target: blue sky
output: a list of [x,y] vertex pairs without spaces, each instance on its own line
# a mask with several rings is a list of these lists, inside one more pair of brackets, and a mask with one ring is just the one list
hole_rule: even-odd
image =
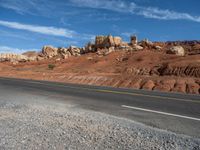
[[153,41],[185,40],[200,40],[200,0],[0,0],[0,53],[5,52],[15,52],[20,53],[29,50],[40,50],[45,45],[51,45],[59,47],[66,47],[70,45],[84,46],[86,42],[93,40],[95,35],[105,35],[110,34],[123,37],[124,41],[129,41],[129,36],[132,34],[137,34],[140,39],[147,38]]

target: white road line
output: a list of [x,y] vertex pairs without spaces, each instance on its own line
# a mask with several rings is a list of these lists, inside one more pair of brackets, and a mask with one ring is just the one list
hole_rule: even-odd
[[187,119],[198,121],[200,121],[200,119],[198,118],[197,118],[186,116],[175,114],[164,112],[158,111],[147,109],[136,107],[124,105],[121,105],[121,107],[133,109],[141,111],[149,112],[154,113],[165,115],[176,117]]

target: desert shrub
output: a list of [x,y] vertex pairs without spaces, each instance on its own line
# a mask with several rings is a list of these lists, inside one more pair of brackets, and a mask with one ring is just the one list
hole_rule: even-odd
[[52,70],[55,68],[55,65],[53,64],[49,64],[48,67],[51,71]]

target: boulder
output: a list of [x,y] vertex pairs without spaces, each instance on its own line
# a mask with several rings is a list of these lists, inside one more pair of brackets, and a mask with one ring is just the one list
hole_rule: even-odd
[[108,51],[111,52],[115,51],[115,47],[110,47],[109,46]]
[[140,43],[139,41],[139,45],[145,48],[152,49],[153,47],[153,43],[147,39],[142,40]]
[[63,59],[66,59],[72,56],[70,52],[68,50],[66,53],[62,53],[61,55]]
[[194,94],[199,94],[199,90],[200,88],[199,84],[195,83],[187,83],[186,89],[187,93]]
[[50,46],[45,46],[42,48],[42,52],[46,58],[50,58],[54,57],[58,55],[58,48],[57,48]]
[[171,90],[174,92],[179,92],[186,93],[186,85],[185,80],[177,80],[175,84],[173,89]]
[[174,46],[168,49],[170,50],[167,50],[167,54],[174,54],[178,56],[185,56],[185,49],[181,46]]
[[75,46],[70,46],[68,51],[70,52],[72,56],[80,56],[83,52],[83,50],[82,49]]
[[157,46],[156,44],[155,49],[160,51],[162,48],[161,46]]
[[68,48],[61,47],[63,48],[59,48],[58,51],[59,54],[66,54],[70,51],[69,50]]
[[155,84],[152,80],[148,80],[142,87],[142,89],[151,90],[155,87]]
[[132,48],[132,50],[137,50],[135,51],[139,50],[143,50],[144,48],[142,46],[138,45],[133,45]]
[[116,37],[118,36],[114,37],[113,38],[113,42],[114,40],[113,46],[118,47],[122,44],[122,40],[121,37]]
[[120,50],[133,50],[131,46],[127,43],[126,42],[122,42],[118,48]]

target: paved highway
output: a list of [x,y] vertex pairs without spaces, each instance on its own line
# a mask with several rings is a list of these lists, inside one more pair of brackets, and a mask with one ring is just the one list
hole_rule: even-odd
[[5,90],[0,90],[0,95],[4,94],[8,95],[14,93],[16,94],[16,99],[20,97],[20,93],[25,93],[30,96],[30,99],[27,99],[27,101],[31,101],[31,96],[32,95],[41,95],[47,98],[50,98],[62,103],[69,103],[74,104],[78,107],[105,113],[108,114],[133,120],[158,128],[171,131],[182,134],[189,135],[195,137],[200,137],[200,95],[190,95],[174,93],[165,93],[161,92],[140,90],[103,87],[96,86],[68,84],[53,82],[42,81],[28,80],[16,79],[4,78],[0,78],[0,89],[7,89],[5,94]]

